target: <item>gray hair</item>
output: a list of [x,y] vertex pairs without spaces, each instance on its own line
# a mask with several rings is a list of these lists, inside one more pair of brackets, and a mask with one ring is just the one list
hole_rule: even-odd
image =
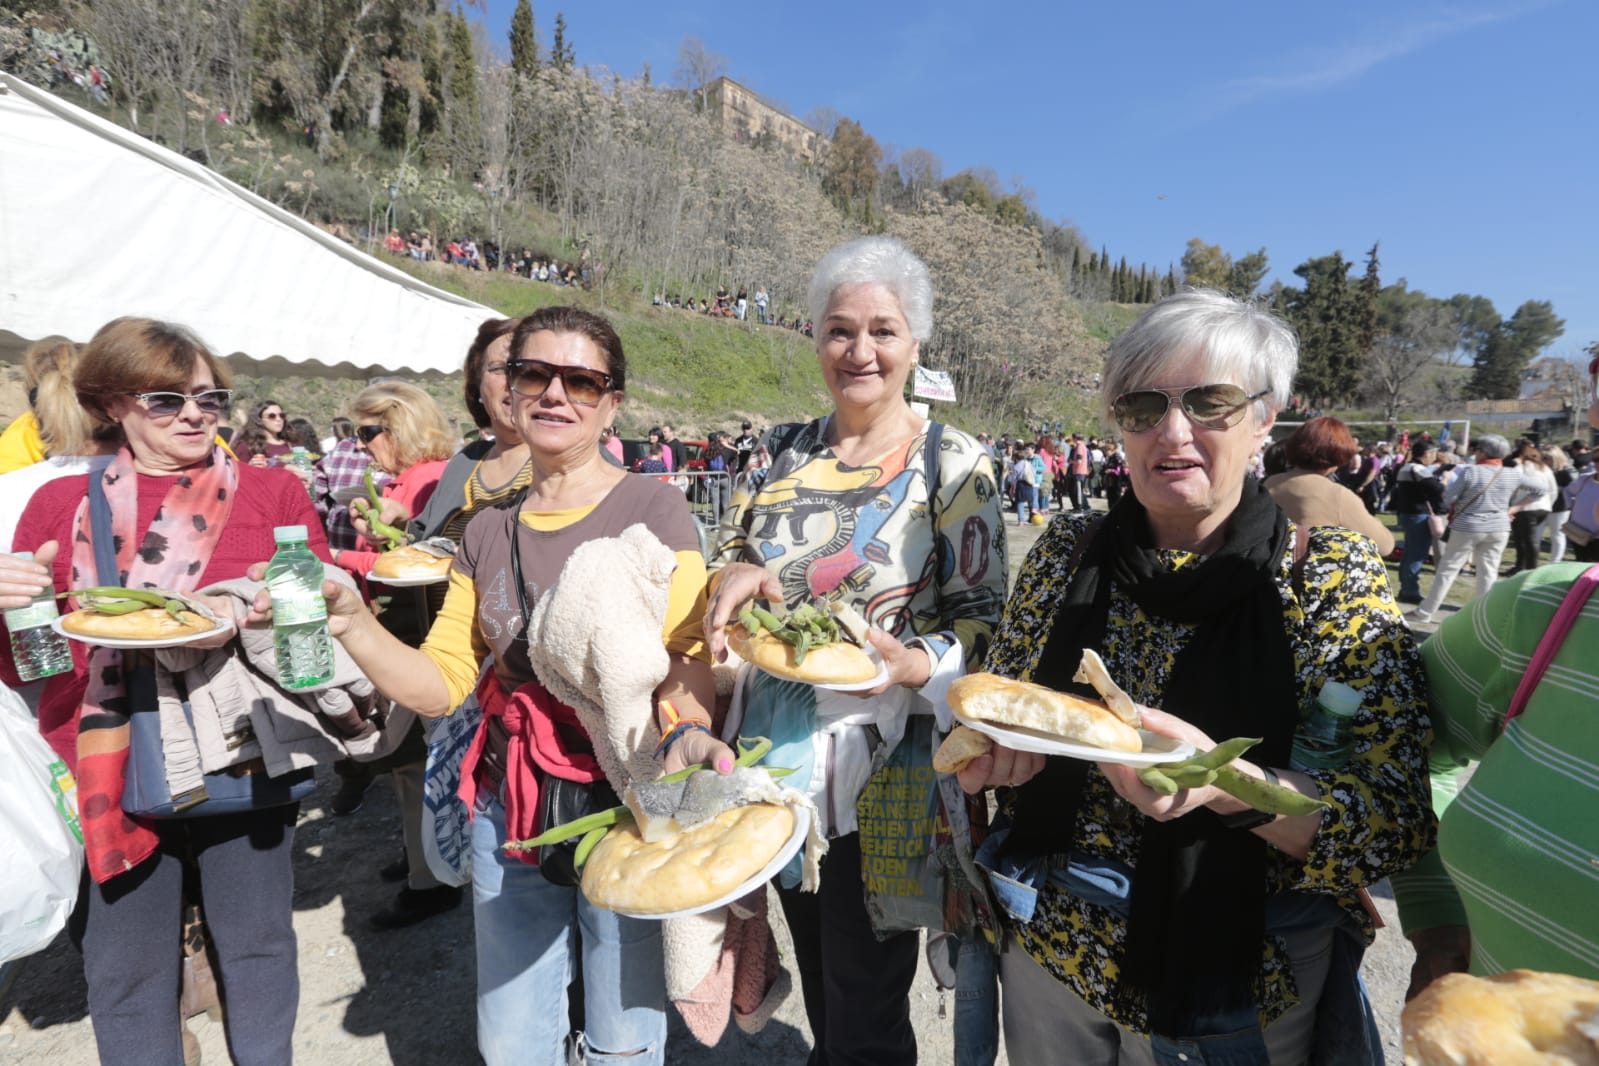
[[1508,440],[1502,436],[1490,433],[1486,433],[1475,436],[1472,442],[1472,449],[1481,453],[1486,459],[1503,459],[1509,455],[1511,449]]
[[1107,419],[1116,397],[1154,383],[1170,363],[1198,352],[1207,364],[1204,380],[1184,384],[1205,384],[1231,379],[1243,385],[1251,394],[1265,390],[1267,395],[1253,405],[1256,424],[1288,403],[1298,364],[1298,344],[1293,330],[1276,315],[1216,290],[1187,288],[1154,304],[1114,341],[1106,356],[1102,385],[1102,401]]
[[846,242],[831,249],[818,264],[812,276],[808,291],[808,309],[819,336],[830,299],[841,286],[874,282],[884,285],[896,296],[915,341],[925,341],[931,336],[933,295],[931,278],[927,265],[899,240],[891,237],[868,236]]

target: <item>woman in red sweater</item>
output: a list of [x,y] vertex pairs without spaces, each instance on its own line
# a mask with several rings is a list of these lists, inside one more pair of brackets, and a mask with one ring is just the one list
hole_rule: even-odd
[[[291,863],[298,804],[211,817],[157,821],[125,815],[120,807],[129,747],[130,687],[126,681],[147,654],[73,644],[74,669],[48,679],[39,706],[40,731],[78,775],[80,807],[90,878],[71,922],[84,956],[90,1012],[102,1064],[183,1062],[177,996],[181,955],[179,917],[183,861],[190,854],[200,870],[207,918],[228,992],[227,1033],[235,1063],[288,1063],[298,996]],[[245,574],[246,566],[274,552],[273,526],[305,524],[313,551],[328,562],[326,541],[307,493],[291,472],[239,464],[215,443],[215,427],[230,405],[228,369],[182,326],[125,317],[103,327],[84,350],[73,376],[78,398],[98,421],[120,426],[123,445],[100,475],[61,478],[37,490],[18,521],[13,548],[35,552],[34,563],[0,554],[0,609],[21,606],[40,593],[101,585],[93,545],[109,532],[122,585],[190,591]],[[110,511],[109,529],[95,530],[88,497],[103,494]],[[0,675],[11,685],[19,681],[9,653],[0,653]],[[231,630],[209,642],[219,647],[234,638]],[[231,612],[230,600],[216,599],[212,606]]]

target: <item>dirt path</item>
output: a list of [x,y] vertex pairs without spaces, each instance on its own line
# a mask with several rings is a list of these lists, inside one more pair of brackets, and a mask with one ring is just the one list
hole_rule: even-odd
[[[325,810],[332,786],[325,777],[321,788],[305,806],[296,840],[296,915],[302,988],[295,1040],[296,1061],[303,1065],[472,1066],[476,1063],[472,931],[469,905],[405,931],[381,933],[370,929],[365,920],[386,904],[394,888],[381,882],[376,871],[400,853],[400,830],[392,790],[380,780],[357,815],[336,819]],[[80,957],[62,938],[48,950],[28,960],[0,1005],[0,1065],[93,1066],[97,1060],[87,1012]],[[811,1041],[797,987],[773,1020],[759,1035],[747,1036],[732,1025],[717,1048],[701,1048],[675,1021],[667,1061],[684,1066],[732,1066],[753,1063],[776,1066],[805,1063]],[[1401,935],[1384,884],[1376,902],[1389,923],[1367,956],[1363,972],[1384,1030],[1388,1062],[1399,1063],[1398,1017],[1412,955]],[[952,1062],[952,1024],[939,1016],[939,997],[924,965],[913,989],[911,1006],[923,1063],[940,1064]],[[228,1062],[223,1027],[200,1017],[190,1023],[211,1066]],[[1018,564],[1043,527],[1019,527],[1009,524],[1012,557]],[[773,906],[779,939],[788,950],[778,907]]]

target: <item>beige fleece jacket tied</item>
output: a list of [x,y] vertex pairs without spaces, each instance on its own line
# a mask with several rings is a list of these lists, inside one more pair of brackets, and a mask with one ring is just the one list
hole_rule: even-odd
[[[273,630],[263,626],[245,627],[223,648],[174,647],[156,651],[156,680],[168,784],[174,795],[202,783],[203,775],[261,758],[270,777],[347,757],[363,760],[377,759],[395,749],[415,715],[380,696],[366,676],[335,640],[333,678],[323,685],[292,692],[278,686]],[[225,595],[239,602],[233,616],[241,618],[264,583],[238,577],[200,590],[205,595]],[[349,575],[335,567],[325,567],[327,578],[354,587]]]

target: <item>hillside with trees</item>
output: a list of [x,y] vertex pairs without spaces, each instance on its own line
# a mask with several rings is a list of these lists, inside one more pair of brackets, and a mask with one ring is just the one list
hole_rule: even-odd
[[[1269,302],[1293,323],[1305,344],[1299,391],[1313,408],[1380,407],[1391,416],[1468,396],[1514,396],[1525,368],[1564,328],[1548,302],[1529,301],[1505,320],[1482,296],[1435,297],[1379,279],[1375,244],[1359,278],[1340,252],[1310,259],[1292,270],[1302,284],[1260,288],[1269,271],[1266,248],[1236,256],[1196,238],[1163,270],[1091,245],[1071,223],[1042,218],[1031,191],[982,167],[948,175],[932,149],[886,147],[853,119],[823,110],[806,119],[823,138],[816,158],[802,161],[767,138],[734,139],[721,127],[706,88],[730,66],[695,37],[685,37],[671,85],[658,84],[647,64],[635,79],[583,65],[561,15],[519,0],[505,40],[491,39],[473,11],[437,0],[0,0],[0,64],[42,85],[62,80],[39,43],[65,40],[110,76],[110,97],[87,104],[353,241],[374,248],[389,228],[430,232],[438,242],[469,233],[487,248],[586,265],[588,301],[648,320],[651,295],[765,288],[776,316],[803,320],[808,272],[825,249],[851,233],[899,235],[930,263],[936,287],[935,332],[922,351],[925,365],[952,373],[962,400],[954,422],[1012,427],[1061,420],[1090,425],[1098,363],[1106,343],[1142,306],[1191,283]],[[707,386],[691,351],[684,360],[652,329],[639,329],[642,364],[682,378],[650,380],[667,406]],[[721,347],[757,362],[779,347],[748,324],[715,323],[738,335]],[[512,290],[496,305],[509,312],[530,297]]]

